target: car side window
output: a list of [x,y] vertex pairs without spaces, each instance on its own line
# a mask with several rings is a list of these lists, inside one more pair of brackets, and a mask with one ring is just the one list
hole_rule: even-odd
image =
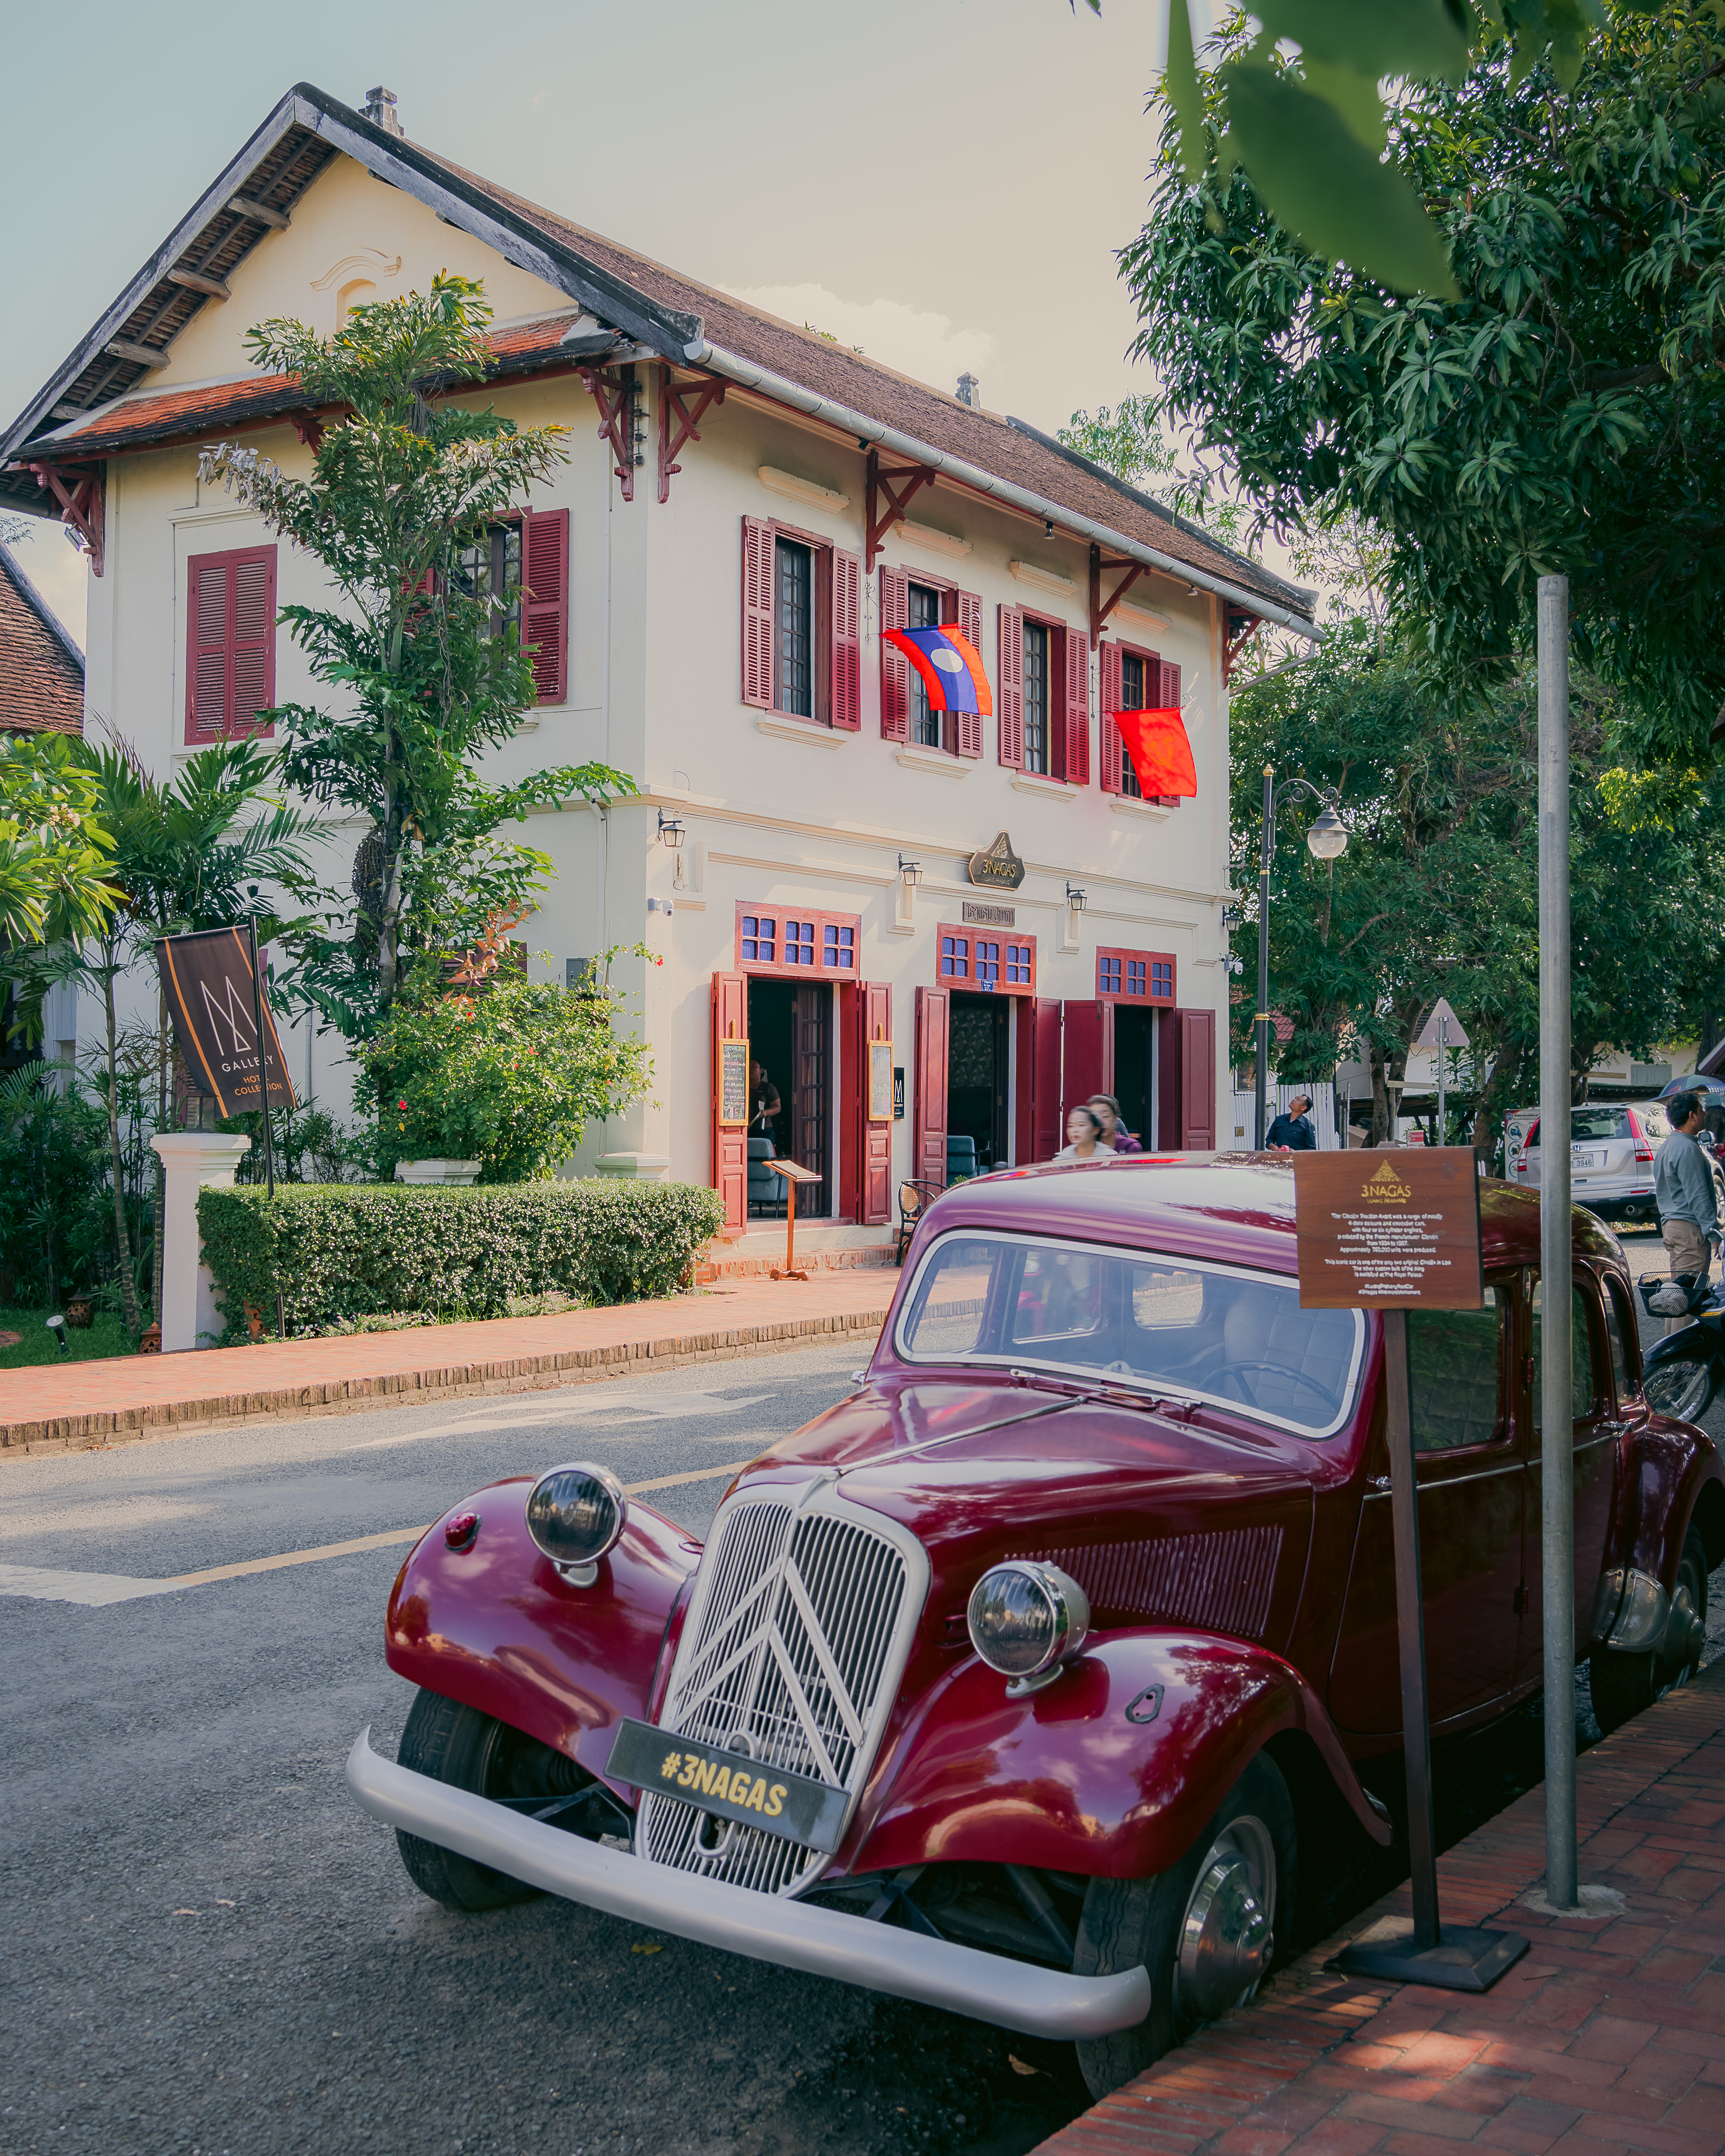
[[1617,1400],[1621,1404],[1638,1396],[1640,1390],[1638,1350],[1630,1344],[1635,1339],[1626,1301],[1617,1282],[1607,1283],[1604,1296],[1605,1329]]
[[1487,1286],[1483,1307],[1477,1311],[1416,1311],[1407,1316],[1409,1404],[1413,1444],[1415,1453],[1438,1453],[1489,1442],[1502,1429],[1501,1374],[1507,1350],[1509,1299],[1502,1289]]
[[[1590,1414],[1602,1389],[1597,1380],[1593,1337],[1589,1319],[1589,1301],[1579,1285],[1572,1286],[1572,1404],[1574,1417],[1579,1420]],[[1543,1355],[1542,1282],[1536,1276],[1532,1279],[1532,1378],[1531,1406],[1532,1430],[1537,1433],[1541,1430]]]

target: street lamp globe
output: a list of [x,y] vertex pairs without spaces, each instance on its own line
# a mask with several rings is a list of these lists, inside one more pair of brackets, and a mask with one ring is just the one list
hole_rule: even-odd
[[1344,853],[1348,843],[1348,832],[1333,808],[1327,806],[1312,823],[1307,834],[1307,842],[1312,855],[1321,860],[1334,860]]

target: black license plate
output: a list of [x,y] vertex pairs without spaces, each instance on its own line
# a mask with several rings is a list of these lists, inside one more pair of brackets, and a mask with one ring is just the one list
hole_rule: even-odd
[[831,1854],[839,1845],[846,1805],[845,1792],[830,1785],[749,1759],[745,1755],[627,1718],[619,1723],[605,1773],[616,1782],[682,1799],[715,1816],[762,1828],[768,1833]]

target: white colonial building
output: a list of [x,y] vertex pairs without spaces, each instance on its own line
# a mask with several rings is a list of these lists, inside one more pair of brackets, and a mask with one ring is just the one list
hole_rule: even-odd
[[[90,552],[86,702],[159,770],[271,703],[311,694],[300,654],[273,624],[277,607],[318,597],[317,569],[196,475],[199,445],[234,437],[303,472],[322,424],[291,379],[260,377],[243,356],[248,326],[287,315],[331,331],[354,304],[408,292],[444,268],[483,280],[497,311],[494,378],[459,395],[527,423],[565,423],[574,454],[495,541],[496,579],[525,583],[541,699],[499,773],[602,757],[634,775],[639,797],[534,819],[529,834],[557,865],[542,913],[519,932],[566,978],[604,950],[644,942],[663,963],[619,962],[656,1061],[651,1096],[598,1131],[573,1168],[714,1181],[741,1231],[751,1204],[746,1103],[723,1096],[757,1062],[778,1099],[772,1142],[824,1178],[799,1202],[845,1240],[880,1240],[901,1176],[1048,1157],[1071,1100],[1111,1091],[1149,1147],[1210,1147],[1226,1115],[1227,677],[1230,654],[1264,619],[1308,629],[1312,601],[1029,427],[985,409],[969,377],[947,395],[605,241],[403,139],[385,93],[359,113],[303,85],[290,93],[0,441],[0,503],[73,522]],[[979,725],[942,720],[881,629],[954,624],[983,655],[995,713]],[[1183,704],[1198,773],[1195,799],[1143,799],[1109,710]],[[292,1053],[300,1084],[338,1110],[347,1096],[340,1042],[300,1025]],[[341,833],[337,881],[363,833]]]

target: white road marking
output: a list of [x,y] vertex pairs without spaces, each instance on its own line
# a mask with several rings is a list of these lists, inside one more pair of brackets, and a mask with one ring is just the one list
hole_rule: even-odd
[[607,1409],[629,1409],[658,1420],[703,1414],[726,1414],[760,1403],[771,1395],[757,1395],[731,1399],[701,1392],[645,1394],[614,1387],[597,1387],[555,1407],[522,1414],[502,1405],[458,1420],[363,1442],[347,1450],[350,1451],[389,1448],[428,1439],[475,1433],[501,1434],[505,1430],[561,1422]]

